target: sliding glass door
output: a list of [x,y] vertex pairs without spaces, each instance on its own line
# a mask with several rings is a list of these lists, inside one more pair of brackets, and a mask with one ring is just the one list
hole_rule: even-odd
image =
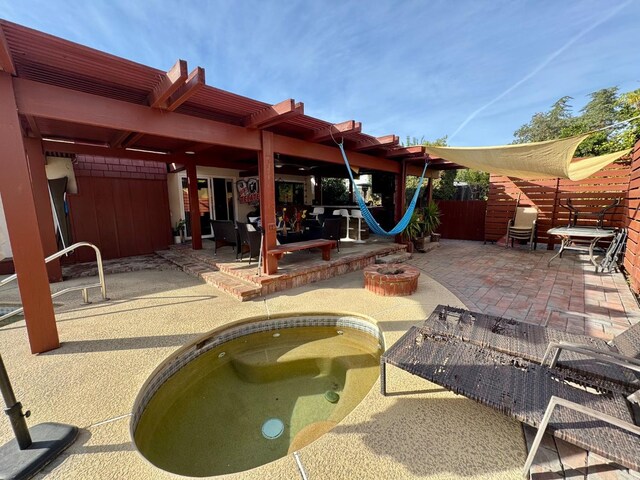
[[[211,220],[228,220],[232,221],[235,219],[233,181],[232,179],[207,176],[199,176],[197,181],[201,231],[203,237],[212,237]],[[186,221],[186,233],[187,237],[191,237],[191,228],[190,203],[188,191],[188,182],[186,177],[181,178],[182,195],[183,217]]]

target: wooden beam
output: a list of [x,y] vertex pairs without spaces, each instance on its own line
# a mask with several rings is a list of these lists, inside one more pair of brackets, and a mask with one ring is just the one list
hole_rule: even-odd
[[311,142],[319,142],[328,140],[333,137],[338,142],[342,136],[354,133],[360,133],[362,126],[360,122],[355,122],[353,119],[348,121],[332,125],[328,127],[316,130],[305,139]]
[[148,104],[153,108],[159,108],[164,107],[165,103],[173,93],[174,93],[188,80],[187,62],[183,60],[178,60],[174,66],[163,76],[148,97]]
[[119,132],[109,141],[109,145],[114,148],[116,148],[121,147],[124,141],[130,136],[132,132],[128,131],[121,131],[123,132]]
[[[27,155],[32,186],[34,194],[34,198],[41,240],[45,257],[53,254],[58,251],[58,247],[49,192],[49,188],[45,165],[46,161],[40,140],[35,138],[27,138],[23,140]],[[62,281],[62,272],[59,258],[47,264],[47,269],[49,281],[54,282],[58,282]]]
[[16,71],[15,66],[12,59],[12,55],[5,36],[2,26],[0,26],[0,69],[7,73],[11,75],[16,75]]
[[[204,143],[256,151],[261,149],[260,131],[173,112],[164,112],[144,106],[22,79],[13,78],[18,109],[21,114],[70,122],[123,131],[133,131],[198,143]],[[343,164],[340,152],[335,147],[307,142],[300,139],[273,134],[274,151],[282,153],[325,162]],[[355,166],[396,173],[400,171],[396,161],[355,152],[349,152],[349,161]]]
[[13,257],[13,261],[18,279],[18,286],[23,304],[26,327],[32,353],[42,353],[59,347],[59,340],[51,296],[46,266],[44,261],[45,257],[40,235],[35,197],[31,181],[28,161],[23,142],[12,80],[8,73],[0,74],[0,145],[2,145],[3,169],[0,179],[0,187]]
[[122,148],[128,148],[133,146],[146,134],[142,133],[132,133],[128,138],[121,143]]
[[294,99],[289,99],[279,103],[258,111],[246,117],[243,121],[243,126],[250,128],[266,128],[288,120],[293,117],[304,114],[304,103],[296,103]]
[[[396,176],[395,201],[394,223],[397,224],[403,216],[405,212],[406,198],[406,184],[407,168],[406,161],[402,160],[400,173]],[[402,243],[402,234],[397,234],[395,238],[396,243]]]
[[352,150],[359,151],[395,146],[399,144],[399,137],[395,135],[388,135],[386,136],[373,138],[364,140],[357,143],[351,148]]
[[262,149],[259,153],[258,163],[259,169],[259,182],[260,210],[264,232],[262,249],[263,253],[263,273],[270,274],[274,274],[277,272],[278,260],[272,255],[268,255],[265,253],[276,246],[276,229],[275,176],[274,167],[275,167],[273,142],[274,136],[273,132],[261,131],[261,137]]
[[34,138],[41,139],[42,137],[40,130],[37,124],[36,120],[33,116],[27,115],[25,117],[29,126],[29,128]]
[[194,162],[186,163],[187,176],[190,218],[191,233],[192,239],[192,246],[193,250],[198,250],[202,249],[202,239],[200,219],[200,214],[196,165]]
[[259,132],[241,127],[173,112],[169,113],[144,106],[53,86],[17,78],[13,79],[19,112],[26,115],[66,121],[99,127],[142,133],[180,139],[193,142],[200,142],[259,151],[261,142]]
[[134,151],[130,151],[123,148],[116,148],[105,146],[88,145],[44,140],[42,142],[44,151],[67,153],[71,153],[87,155],[111,157],[133,159],[166,163],[179,162],[185,156],[166,155]]
[[205,85],[205,70],[201,67],[196,67],[189,75],[185,84],[178,89],[175,93],[171,95],[167,102],[165,109],[169,111],[174,111],[185,102]]
[[401,147],[387,152],[386,155],[387,158],[407,157],[409,156],[424,155],[426,151],[425,152],[425,147],[420,145],[420,146]]

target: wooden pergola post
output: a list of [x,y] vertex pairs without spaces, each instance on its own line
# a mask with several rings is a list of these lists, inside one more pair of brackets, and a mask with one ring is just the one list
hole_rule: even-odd
[[18,285],[24,309],[24,314],[30,346],[32,353],[42,353],[59,347],[59,340],[51,296],[46,266],[44,260],[45,256],[39,227],[35,194],[31,181],[28,161],[23,141],[11,75],[0,72],[0,146],[4,160],[2,176],[0,174],[0,186],[13,256],[14,265],[18,278]]
[[196,165],[195,162],[190,162],[186,164],[186,168],[188,181],[188,189],[191,233],[192,239],[192,250],[198,250],[202,249],[202,239],[200,219],[200,212],[198,192],[198,186]]
[[320,175],[315,175],[315,185],[314,198],[316,201],[317,205],[322,205],[322,178],[324,178]]
[[[34,198],[39,229],[45,257],[53,254],[57,252],[58,248],[56,237],[48,183],[45,166],[45,157],[43,152],[41,140],[34,138],[24,138],[24,143],[28,160],[32,186],[34,193]],[[50,282],[58,282],[62,281],[62,272],[59,258],[47,263],[47,269]]]
[[[398,223],[404,214],[406,206],[406,185],[407,167],[405,159],[401,160],[401,169],[400,173],[396,175],[395,204],[394,224]],[[402,239],[402,234],[398,234],[395,238],[396,243],[401,243]]]
[[274,163],[273,140],[273,132],[261,131],[262,148],[259,153],[258,160],[260,203],[260,210],[264,235],[262,248],[263,254],[263,273],[270,274],[274,274],[277,272],[278,262],[274,256],[267,255],[266,252],[276,246],[276,225],[275,182]]

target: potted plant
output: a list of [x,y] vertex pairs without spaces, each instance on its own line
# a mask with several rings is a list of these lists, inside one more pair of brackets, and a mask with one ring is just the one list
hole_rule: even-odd
[[184,229],[184,225],[185,227],[186,223],[184,219],[180,219],[176,224],[172,231],[174,238],[174,243],[177,244],[181,244],[183,241]]
[[440,217],[440,212],[438,206],[435,202],[430,202],[427,206],[422,209],[422,216],[423,222],[424,234],[431,237],[431,240],[436,242],[439,241],[440,234],[434,233],[436,229],[437,229],[441,222]]
[[422,217],[419,211],[415,210],[407,226],[404,231],[404,234],[408,241],[407,251],[409,252],[413,251],[413,246],[417,250],[424,250],[424,243],[423,224]]

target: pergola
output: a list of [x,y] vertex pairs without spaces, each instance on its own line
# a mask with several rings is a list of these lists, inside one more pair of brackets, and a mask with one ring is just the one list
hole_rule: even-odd
[[[259,172],[261,214],[265,222],[265,249],[276,246],[274,160],[276,156],[301,164],[320,164],[327,168],[343,166],[343,160],[332,138],[343,139],[351,165],[363,172],[378,171],[396,174],[396,219],[400,218],[404,205],[404,179],[407,174],[418,175],[427,156],[423,147],[402,147],[396,134],[376,138],[361,132],[361,123],[351,120],[335,124],[305,115],[303,103],[290,99],[271,105],[206,85],[204,68],[197,67],[189,71],[186,60],[179,60],[166,72],[142,65],[0,19],[0,133],[3,155],[0,186],[32,353],[44,352],[58,347],[59,343],[49,285],[49,277],[61,279],[60,263],[45,266],[44,258],[57,250],[54,225],[50,206],[44,160],[49,152],[109,156],[166,163],[169,171],[186,169],[191,207],[193,249],[202,248],[198,203],[196,166],[212,166]],[[430,159],[432,169],[456,168],[454,164],[438,159]],[[264,266],[265,273],[275,273],[278,261],[269,257]]]

